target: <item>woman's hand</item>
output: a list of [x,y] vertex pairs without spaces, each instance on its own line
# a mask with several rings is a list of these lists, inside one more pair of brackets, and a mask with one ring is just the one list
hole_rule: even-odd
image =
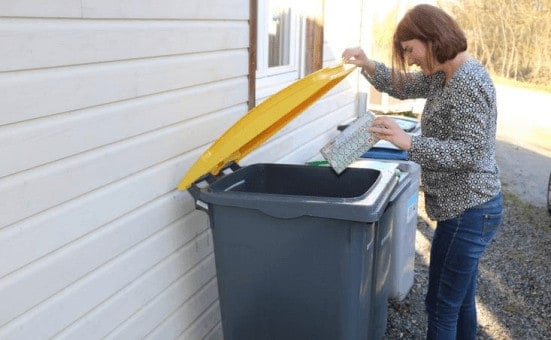
[[411,149],[411,145],[412,141],[411,136],[406,133],[392,118],[384,116],[378,116],[373,122],[371,128],[368,130],[373,133],[374,133],[377,138],[388,141],[393,144],[397,147],[403,150],[407,151]]
[[343,51],[342,56],[344,62],[349,64],[353,64],[361,68],[362,72],[365,76],[369,75],[372,76],[375,71],[375,63],[370,60],[362,49],[358,47],[348,48]]
[[354,48],[348,48],[343,51],[342,56],[343,60],[347,63],[357,65],[355,66],[363,67],[367,65],[369,61],[365,53],[361,48],[356,47]]

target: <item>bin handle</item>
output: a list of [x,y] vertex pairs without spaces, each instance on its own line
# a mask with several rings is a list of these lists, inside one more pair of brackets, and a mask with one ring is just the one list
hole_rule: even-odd
[[407,187],[407,184],[403,177],[409,176],[407,172],[401,172],[399,176],[400,176],[400,178],[397,186],[391,194],[389,201],[390,203],[394,203],[394,202]]
[[200,187],[199,184],[205,182],[209,185],[227,175],[224,170],[231,169],[233,173],[242,167],[236,163],[232,161],[223,167],[217,175],[212,175],[210,172],[198,178],[188,189],[188,191],[191,195],[195,201],[195,205],[197,209],[202,210],[208,212],[208,206],[204,202],[200,201],[199,196],[201,191],[205,186]]

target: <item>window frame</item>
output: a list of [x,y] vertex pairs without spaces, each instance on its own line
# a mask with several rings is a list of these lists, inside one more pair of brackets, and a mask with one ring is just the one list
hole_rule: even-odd
[[267,1],[250,0],[249,7],[250,12],[249,43],[249,110],[256,106],[257,94],[262,91],[262,97],[273,93],[272,88],[277,88],[278,84],[285,84],[301,78],[321,68],[323,63],[323,22],[324,0],[317,0],[319,7],[313,18],[300,16],[296,9],[291,8],[291,40],[289,65],[268,67],[268,50],[269,46],[268,35],[268,25],[269,15]]
[[269,27],[269,16],[268,1],[259,1],[258,10],[259,15],[257,21],[257,46],[258,50],[257,57],[257,79],[290,72],[300,72],[300,43],[303,42],[300,18],[291,7],[290,14],[289,51],[289,64],[278,66],[268,67],[269,41],[268,37]]

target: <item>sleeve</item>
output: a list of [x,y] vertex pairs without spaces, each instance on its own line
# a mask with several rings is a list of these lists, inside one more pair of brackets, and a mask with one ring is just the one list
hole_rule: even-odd
[[476,86],[464,84],[459,91],[454,91],[454,100],[448,100],[446,107],[449,111],[448,128],[448,137],[443,139],[421,136],[413,136],[411,148],[409,154],[409,158],[427,169],[437,171],[452,171],[471,170],[477,166],[485,155],[486,146],[492,137],[489,125],[491,115],[495,113],[495,105],[491,105],[493,101],[486,91],[482,91]]
[[430,77],[425,76],[419,72],[410,72],[404,80],[403,86],[399,89],[394,86],[391,79],[392,70],[384,64],[379,62],[375,62],[376,67],[373,76],[370,75],[366,72],[361,72],[364,76],[378,91],[387,93],[391,96],[400,99],[422,98],[426,97],[429,91],[431,82]]

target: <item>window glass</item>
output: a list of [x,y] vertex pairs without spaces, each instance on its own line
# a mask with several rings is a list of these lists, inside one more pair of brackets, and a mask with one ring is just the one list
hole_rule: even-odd
[[254,26],[251,33],[252,40],[250,51],[251,63],[249,69],[254,71],[254,83],[250,84],[250,92],[254,92],[254,97],[261,99],[267,97],[284,86],[320,68],[322,63],[323,39],[323,0],[252,0],[252,9],[256,15],[250,17]]
[[270,20],[268,30],[269,49],[268,62],[268,67],[282,66],[290,64],[291,26],[291,9],[280,1],[272,0],[270,2]]

